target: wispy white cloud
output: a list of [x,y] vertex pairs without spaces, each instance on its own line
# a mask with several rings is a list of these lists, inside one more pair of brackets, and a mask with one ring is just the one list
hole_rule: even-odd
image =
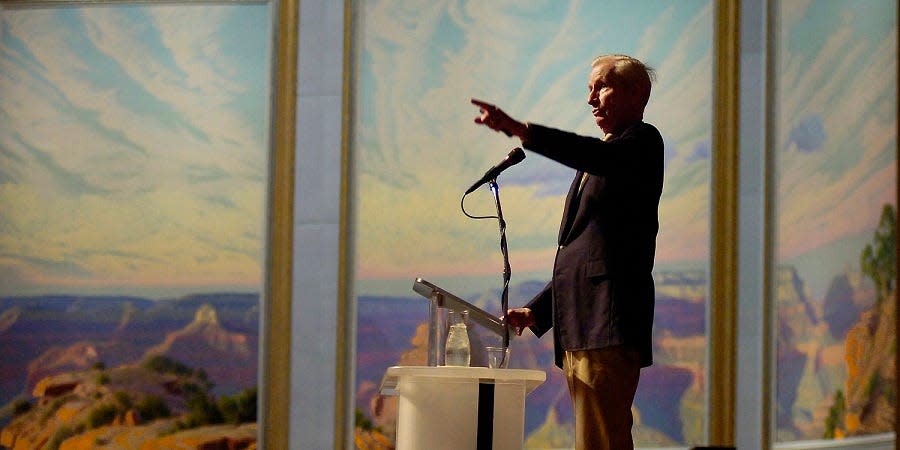
[[[893,155],[896,147],[896,24],[890,29],[870,28],[850,11],[844,11],[838,28],[822,32],[821,39],[783,39],[784,46],[779,49],[782,70],[778,75],[777,157],[778,179],[777,183],[778,251],[780,258],[791,258],[840,240],[875,228],[883,203],[893,203],[896,178]],[[823,124],[817,133],[814,151],[805,151],[802,143],[797,143],[798,130],[810,124],[811,117]],[[807,10],[786,12],[788,24],[798,23]]]
[[[216,39],[217,33],[229,32],[222,29],[223,15],[236,12],[208,6],[169,5],[155,8],[147,16],[148,21],[139,25],[149,29],[136,34],[132,21],[127,18],[124,12],[113,9],[101,9],[96,13],[84,14],[92,43],[116,62],[137,85],[170,113],[174,123],[168,123],[152,117],[150,133],[141,131],[147,127],[127,126],[123,129],[138,134],[133,140],[149,143],[153,152],[175,160],[201,163],[214,156],[217,163],[239,173],[249,167],[261,174],[259,154],[248,154],[247,148],[261,148],[261,143],[247,124],[228,104],[244,89],[239,82],[229,78],[227,68],[242,63],[237,60],[228,60]],[[152,47],[146,40],[150,36],[160,40],[162,48]],[[191,151],[183,151],[185,140],[191,144]],[[148,118],[142,115],[135,115],[136,120],[146,122]]]
[[[0,44],[0,115],[11,120],[0,121],[0,221],[5,231],[0,238],[0,264],[21,275],[5,289],[59,290],[103,287],[124,292],[139,286],[254,286],[260,283],[266,161],[265,119],[250,123],[233,102],[253,82],[268,83],[268,68],[258,66],[255,80],[237,78],[231,70],[242,63],[216,41],[226,18],[220,14],[241,14],[241,7],[107,6],[3,10],[0,17],[11,38]],[[266,98],[260,98],[257,108],[262,115],[268,111]],[[263,20],[257,32],[265,33],[269,21]]]
[[781,29],[793,29],[797,22],[803,19],[813,0],[796,0],[794,1],[780,3],[777,10],[779,25]]
[[[711,81],[711,20],[709,8],[702,8],[686,22],[679,22],[669,4],[645,5],[628,19],[646,22],[646,29],[667,27],[672,33],[626,31],[635,34],[634,41],[621,48],[618,8],[629,11],[623,3],[598,5],[592,2],[529,2],[531,9],[477,1],[421,5],[421,20],[413,20],[421,2],[398,1],[367,4],[357,36],[363,41],[362,76],[357,82],[356,155],[358,162],[358,261],[361,278],[393,278],[424,270],[475,275],[493,272],[497,265],[496,224],[470,221],[459,210],[459,198],[465,187],[518,143],[471,123],[477,112],[467,101],[471,96],[497,103],[514,117],[599,136],[586,104],[586,86],[591,58],[603,52],[651,53],[655,46],[676,35],[670,54],[653,64],[661,72],[647,119],[660,126],[673,148],[683,149],[682,160],[709,141]],[[573,172],[533,153],[500,179],[504,213],[510,226],[511,256],[519,271],[540,271],[550,264],[564,196]],[[660,257],[670,261],[698,258],[707,247],[708,177],[699,176],[709,161],[676,164],[668,182],[686,195],[664,199],[662,222],[679,244],[666,246]],[[467,207],[484,214],[495,210],[486,191],[477,191],[467,199]],[[678,179],[679,169],[693,173],[685,180]]]
[[649,24],[644,31],[633,56],[643,61],[649,62],[649,55],[653,53],[660,43],[671,38],[666,32],[673,23],[676,5],[672,4],[660,13],[653,23]]

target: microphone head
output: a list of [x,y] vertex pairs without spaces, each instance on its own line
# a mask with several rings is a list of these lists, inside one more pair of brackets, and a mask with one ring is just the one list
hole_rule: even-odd
[[514,165],[522,161],[525,157],[525,153],[519,146],[510,152],[501,162],[487,171],[482,178],[473,184],[465,193],[468,194],[472,192],[480,186],[489,181],[496,178],[501,172]]
[[524,151],[521,147],[516,147],[506,156],[507,164],[510,166],[518,163],[525,159],[526,155]]

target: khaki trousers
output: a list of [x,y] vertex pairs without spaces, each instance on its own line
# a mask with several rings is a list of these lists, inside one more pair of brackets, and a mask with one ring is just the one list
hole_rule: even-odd
[[574,409],[575,429],[575,450],[632,450],[634,446],[631,431],[633,420],[631,409],[639,379],[640,365],[638,353],[634,350],[620,345],[601,349],[565,351],[564,368]]

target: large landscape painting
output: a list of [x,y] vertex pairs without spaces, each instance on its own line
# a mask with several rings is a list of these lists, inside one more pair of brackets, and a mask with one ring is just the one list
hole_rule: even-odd
[[[416,276],[425,278],[499,316],[503,266],[496,221],[472,221],[459,210],[463,191],[519,142],[474,126],[470,96],[494,102],[514,117],[598,137],[585,96],[589,62],[600,53],[626,53],[640,58],[658,70],[645,120],[660,128],[666,144],[666,179],[661,203],[656,276],[657,292],[653,366],[643,370],[634,406],[636,443],[643,447],[687,447],[706,444],[708,243],[711,184],[714,1],[529,2],[512,7],[495,2],[364,2],[354,20],[354,105],[356,308],[358,318],[356,396],[358,444],[390,443],[396,430],[396,399],[378,395],[377,389],[387,366],[425,364],[427,302],[411,291]],[[846,438],[892,431],[895,403],[894,263],[896,172],[896,7],[893,1],[777,1],[777,20],[773,25],[776,116],[772,149],[740,149],[749,152],[770,151],[777,165],[772,178],[776,255],[771,265],[774,341],[773,439],[780,442]],[[523,304],[545,284],[551,270],[563,200],[573,172],[531,152],[525,160],[497,177],[507,228],[512,274],[510,306]],[[554,365],[551,337],[538,340],[527,333],[511,342],[511,367],[546,370],[547,381],[526,398],[526,448],[566,448],[572,445],[573,426],[566,382]],[[468,212],[494,214],[493,195],[484,187],[464,199]]]
[[[643,60],[658,71],[645,120],[659,127],[666,143],[666,176],[662,202],[656,276],[658,291],[655,336],[655,365],[644,370],[635,405],[635,436],[640,445],[658,447],[705,443],[707,262],[709,257],[713,22],[713,1],[526,2],[512,6],[491,1],[436,2],[412,1],[363,2],[354,19],[355,55],[353,149],[354,153],[357,346],[356,396],[358,443],[390,442],[396,428],[396,398],[378,396],[377,390],[386,367],[398,364],[425,364],[427,301],[411,291],[415,277],[422,277],[499,316],[503,266],[497,220],[470,220],[460,210],[460,198],[467,187],[520,143],[472,124],[477,111],[469,102],[470,96],[493,102],[517,118],[599,137],[587,100],[587,79],[592,58],[604,53],[626,53]],[[575,172],[531,152],[525,160],[498,177],[512,270],[509,305],[521,305],[545,285],[552,267],[564,198]],[[528,332],[512,341],[510,367],[546,370],[547,381],[526,398],[526,447],[531,448],[564,448],[572,446],[573,419],[565,379],[553,363],[553,345],[549,335],[540,341]],[[465,209],[474,215],[491,215],[497,210],[486,186],[465,197]]]
[[0,406],[0,446],[11,448],[94,448],[107,444],[125,448],[167,448],[225,442],[239,449],[256,442],[257,369],[269,154],[271,14],[269,3],[177,4],[79,2],[71,5],[0,5]]
[[893,1],[779,1],[773,35],[775,50],[773,181],[775,254],[773,308],[776,353],[774,414],[776,441],[829,439],[893,432],[896,403],[895,357],[896,353],[896,291],[897,101],[897,3]]

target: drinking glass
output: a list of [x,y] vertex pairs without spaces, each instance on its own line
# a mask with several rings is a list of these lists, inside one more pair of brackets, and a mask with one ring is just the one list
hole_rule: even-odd
[[509,361],[509,347],[494,347],[488,346],[486,350],[489,368],[507,368]]

